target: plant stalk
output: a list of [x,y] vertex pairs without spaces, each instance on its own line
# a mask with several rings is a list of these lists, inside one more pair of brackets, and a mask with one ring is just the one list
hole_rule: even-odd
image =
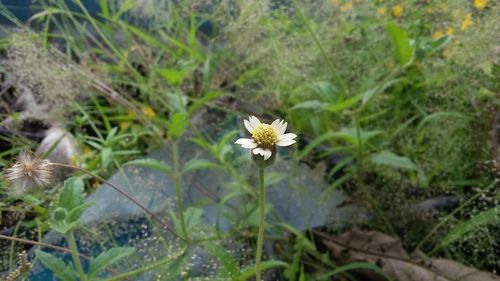
[[259,166],[259,223],[258,238],[256,256],[256,280],[258,281],[262,280],[261,277],[261,272],[260,267],[262,256],[262,251],[264,235],[265,221],[264,219],[265,215],[265,198],[264,175],[264,168]]
[[178,142],[179,141],[175,140],[173,142],[172,151],[173,155],[174,175],[173,174],[175,186],[179,216],[183,238],[189,242],[189,239],[185,223],[184,215],[184,211],[182,203],[181,182],[181,177],[179,161]]
[[76,244],[72,231],[65,235],[69,245],[69,247],[71,250],[71,254],[80,279],[82,281],[86,281],[86,276],[83,270],[83,268],[79,258],[78,250]]

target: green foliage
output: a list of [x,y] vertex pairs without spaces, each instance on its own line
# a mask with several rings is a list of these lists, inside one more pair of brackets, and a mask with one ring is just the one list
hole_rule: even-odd
[[89,206],[89,205],[84,202],[85,197],[83,180],[78,177],[68,179],[64,183],[64,187],[54,208],[52,220],[50,222],[51,228],[61,233],[66,234],[68,233],[78,226],[78,220],[82,214]]
[[445,246],[463,237],[470,232],[478,230],[487,225],[492,224],[498,223],[500,215],[500,207],[495,207],[488,210],[482,212],[474,216],[468,220],[462,222],[457,225],[442,239],[441,243],[441,247]]
[[165,174],[169,174],[172,172],[172,168],[168,164],[163,161],[158,160],[154,159],[138,159],[127,162],[124,165],[138,166],[145,167],[157,170]]
[[61,259],[51,254],[39,250],[35,250],[36,257],[48,268],[54,273],[54,275],[62,281],[73,281],[77,280],[76,271],[72,264],[67,264]]
[[187,128],[188,122],[188,116],[185,112],[180,112],[175,114],[171,117],[170,122],[168,126],[168,132],[170,137],[174,140],[176,140],[180,138],[185,132]]
[[392,40],[395,55],[398,59],[401,67],[406,67],[413,62],[414,58],[415,50],[414,44],[412,43],[410,39],[407,31],[397,25],[393,22],[389,22],[387,25],[387,30]]
[[[323,194],[340,189],[374,215],[361,221],[341,223],[367,226],[400,235],[404,245],[412,248],[434,226],[439,225],[441,241],[426,241],[436,254],[452,255],[461,261],[482,268],[498,268],[498,259],[487,256],[473,261],[469,252],[477,250],[460,239],[472,236],[497,244],[495,214],[497,197],[485,195],[486,206],[479,213],[469,206],[463,210],[466,219],[453,226],[437,224],[448,214],[435,210],[415,214],[412,207],[430,199],[451,195],[462,201],[471,197],[471,190],[495,180],[489,134],[498,102],[494,95],[499,91],[497,42],[499,5],[490,0],[486,9],[479,10],[469,1],[408,1],[401,17],[391,16],[392,1],[293,1],[288,5],[258,1],[224,1],[208,7],[204,1],[179,1],[174,5],[166,5],[167,1],[99,1],[100,11],[94,18],[78,0],[70,10],[63,0],[38,0],[41,9],[27,25],[18,22],[2,5],[0,12],[28,34],[1,40],[0,47],[10,56],[0,68],[18,78],[51,113],[59,108],[67,114],[50,116],[75,136],[83,151],[70,160],[106,178],[128,165],[151,168],[172,176],[179,191],[189,188],[181,179],[194,176],[196,171],[210,170],[227,178],[219,197],[201,199],[197,205],[186,209],[184,220],[190,237],[196,238],[201,229],[220,239],[228,238],[218,228],[222,215],[236,226],[229,236],[251,236],[257,224],[254,179],[242,170],[248,157],[238,157],[233,143],[240,131],[233,121],[251,113],[268,120],[281,117],[299,136],[300,144],[290,149],[291,160],[285,156],[280,161],[302,161],[323,171],[331,186]],[[59,196],[57,186],[41,195],[22,195],[22,206],[15,206],[16,198],[5,196],[0,205],[1,213],[16,211],[27,206],[37,214],[37,220],[25,223],[45,228],[43,222],[48,220],[52,229],[67,234],[79,226],[78,219],[86,208],[82,178],[73,178],[66,181]],[[282,226],[293,235],[293,242],[278,239],[287,250],[276,254],[285,261],[266,261],[262,267],[284,268],[284,275],[291,280],[328,279],[352,270],[365,269],[377,271],[378,267],[360,263],[335,267],[304,233],[289,226]],[[169,139],[168,146],[178,151],[184,136],[210,154],[183,161],[166,162],[152,159],[140,159]],[[221,262],[217,277],[243,280],[256,272],[252,266],[240,270],[240,261],[217,242],[202,245]],[[36,252],[39,259],[63,280],[77,280],[75,267],[43,252]],[[0,160],[5,167],[20,150],[36,149],[34,142],[17,133],[3,138],[12,148],[1,153]],[[93,259],[89,279],[118,259],[131,255],[132,249],[114,248]],[[203,208],[208,201],[217,207],[216,227],[202,225]],[[144,267],[162,273],[166,270],[180,274],[189,259],[183,257],[162,270],[144,261]],[[290,175],[268,171],[266,185],[277,183]],[[172,210],[170,214],[177,233],[182,233],[181,219]],[[462,23],[469,12],[474,24],[461,31]],[[1,113],[17,122],[23,118],[20,112]],[[267,204],[267,216],[273,215],[273,206]],[[1,187],[0,195],[8,194],[8,188]],[[477,245],[487,252],[494,248]],[[55,38],[59,48],[50,47]],[[209,24],[210,32],[201,30]]]
[[417,169],[415,165],[409,158],[396,155],[396,154],[390,151],[385,151],[385,150],[378,153],[372,155],[370,159],[373,163],[398,168],[409,170],[415,170]]
[[88,279],[93,280],[92,278],[97,274],[106,268],[131,255],[134,253],[135,249],[130,247],[116,247],[101,253],[96,257],[90,260],[90,263],[88,273]]

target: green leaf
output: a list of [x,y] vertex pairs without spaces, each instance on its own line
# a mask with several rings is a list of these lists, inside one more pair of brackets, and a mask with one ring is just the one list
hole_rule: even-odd
[[70,223],[77,221],[83,213],[91,204],[82,204],[74,208],[68,213],[67,217],[67,221]]
[[185,211],[184,217],[185,216],[186,227],[188,231],[200,225],[201,221],[201,218],[203,214],[203,209],[194,207],[188,207]]
[[500,219],[500,208],[498,206],[482,212],[478,214],[470,219],[455,226],[443,239],[441,243],[441,247],[447,245],[459,239],[469,232],[475,230],[479,229],[479,227],[487,225],[491,223],[498,223]]
[[108,147],[106,147],[101,150],[101,164],[104,168],[105,167],[110,163],[112,154],[112,149]]
[[162,68],[154,68],[154,70],[158,73],[168,82],[173,85],[177,85],[181,83],[189,72],[188,69],[181,70]]
[[300,248],[306,251],[306,252],[313,253],[317,252],[316,246],[314,244],[305,234],[294,227],[288,224],[284,223],[280,223],[280,225],[288,231],[292,233],[296,236],[296,242],[294,243],[298,243],[300,244]]
[[128,165],[145,167],[153,169],[160,171],[165,174],[170,174],[172,171],[171,167],[166,163],[163,161],[158,160],[149,158],[145,159],[139,159],[131,161],[128,162],[123,165]]
[[58,207],[65,208],[69,212],[75,208],[83,204],[85,197],[84,188],[84,184],[81,178],[77,177],[73,177],[68,179],[64,183],[64,188],[62,192],[59,197]]
[[77,222],[69,223],[66,221],[60,221],[52,220],[51,219],[50,224],[51,229],[55,231],[64,234],[66,234],[70,231],[78,226],[78,224]]
[[116,263],[120,260],[126,257],[131,255],[136,250],[132,247],[116,247],[100,254],[95,258],[91,259],[88,274],[88,279],[91,280],[93,276],[97,274],[107,267],[112,265]]
[[333,112],[338,113],[353,106],[360,101],[363,97],[362,95],[359,95],[348,99],[326,107],[326,110]]
[[223,266],[223,270],[220,271],[218,275],[219,278],[227,278],[231,277],[231,279],[235,279],[237,277],[239,268],[237,263],[224,247],[211,241],[203,243],[204,247],[208,252],[210,254],[218,259]]
[[168,133],[171,138],[175,140],[175,139],[179,139],[184,133],[187,127],[188,121],[187,117],[188,117],[186,113],[182,112],[181,112],[174,114],[171,118],[170,122],[168,126]]
[[63,281],[73,281],[77,280],[76,271],[72,264],[67,264],[61,259],[51,254],[43,252],[39,250],[35,250],[36,256],[43,264],[53,272],[56,277]]
[[390,151],[384,150],[371,156],[370,159],[373,163],[387,166],[391,167],[404,169],[409,170],[417,170],[417,168],[415,164],[408,158],[407,157],[399,156],[394,153]]
[[220,168],[220,166],[206,159],[192,159],[184,165],[184,167],[181,173],[185,173],[194,171],[202,169],[211,169]]
[[395,51],[395,54],[399,61],[401,67],[404,67],[412,63],[413,59],[414,59],[415,47],[409,39],[408,32],[404,29],[400,27],[393,22],[389,22],[387,25],[387,30],[392,40]]
[[[288,266],[288,264],[282,261],[274,260],[266,260],[268,261],[263,261],[260,265],[261,272],[272,268],[280,267],[284,267]],[[235,280],[242,281],[246,280],[255,275],[256,270],[254,264],[253,266],[247,267],[242,270],[239,275]]]
[[431,42],[429,50],[427,50],[427,56],[431,56],[435,54],[437,52],[441,50],[450,42],[451,42],[452,38],[451,36],[444,36],[439,39],[435,41]]

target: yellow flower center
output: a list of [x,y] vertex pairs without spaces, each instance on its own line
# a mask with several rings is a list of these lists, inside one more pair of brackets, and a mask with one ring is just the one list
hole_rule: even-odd
[[252,134],[252,137],[258,145],[259,146],[265,148],[271,148],[276,144],[278,140],[278,136],[276,130],[271,125],[265,124],[259,124],[254,130]]

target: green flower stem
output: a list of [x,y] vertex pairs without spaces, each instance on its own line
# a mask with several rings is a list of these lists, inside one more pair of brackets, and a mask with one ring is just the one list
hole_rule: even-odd
[[172,149],[173,156],[174,174],[173,174],[176,192],[177,202],[179,215],[180,219],[181,227],[183,238],[189,241],[189,239],[185,223],[184,216],[184,211],[182,203],[181,182],[181,175],[179,162],[178,141],[174,139]]
[[260,267],[262,256],[262,251],[264,235],[265,222],[264,218],[265,214],[265,198],[264,175],[264,168],[259,166],[259,225],[258,238],[256,256],[256,280],[258,281],[262,280],[261,277],[261,272]]
[[74,237],[72,231],[65,235],[71,250],[71,254],[79,276],[80,280],[81,281],[86,281],[86,276],[83,270],[83,268],[80,261],[78,251]]

